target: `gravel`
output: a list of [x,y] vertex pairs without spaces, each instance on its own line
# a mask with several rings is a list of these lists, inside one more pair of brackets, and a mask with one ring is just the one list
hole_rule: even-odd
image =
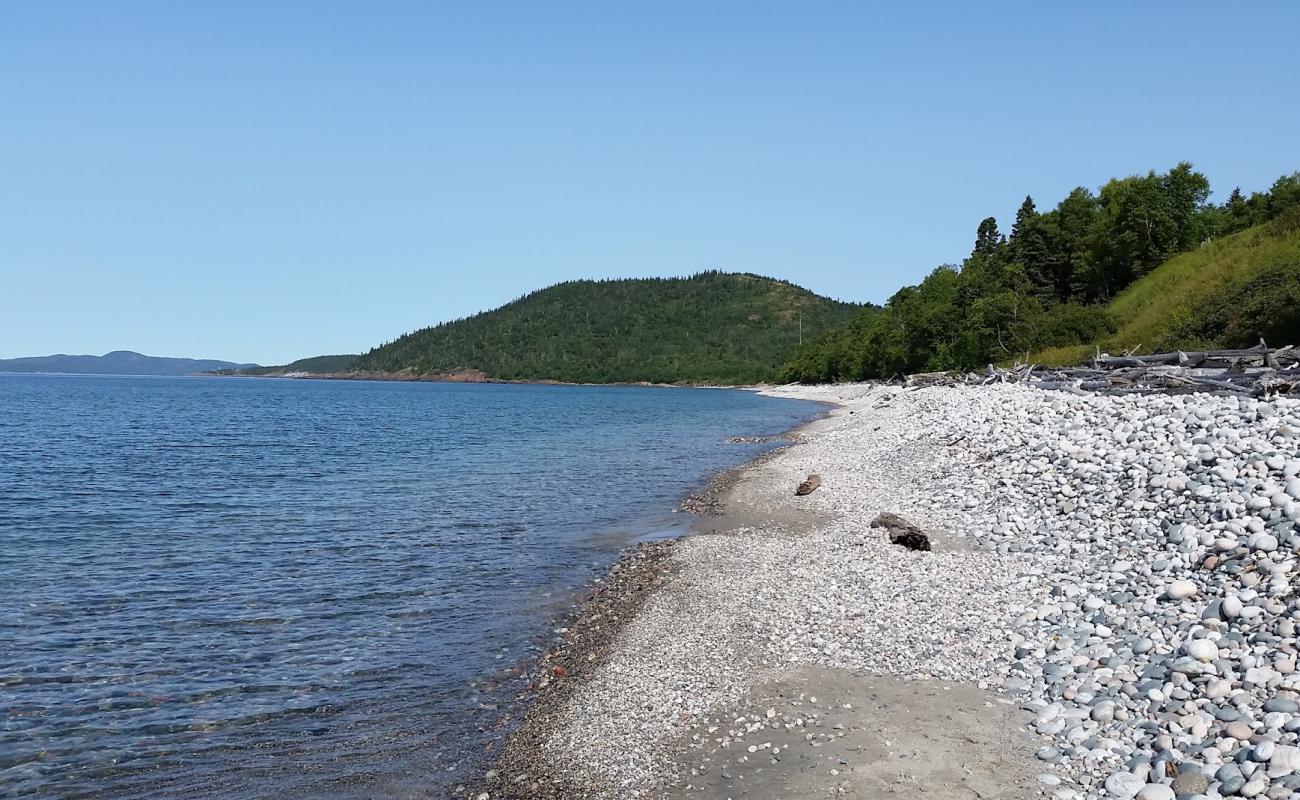
[[[804,433],[804,441],[754,469],[731,490],[725,505],[781,521],[793,510],[816,516],[818,525],[800,531],[776,522],[686,538],[674,547],[675,578],[653,595],[559,715],[544,756],[584,788],[573,797],[651,797],[678,778],[677,735],[711,710],[737,700],[754,684],[801,663],[973,683],[1008,692],[1032,714],[1030,725],[1042,738],[1037,760],[1043,792],[1055,798],[1300,797],[1300,674],[1296,672],[1300,534],[1300,402],[1200,395],[1079,395],[1006,385],[902,390],[891,387],[792,388],[779,393],[841,403],[842,408]],[[881,511],[897,512],[929,532],[936,551],[916,553],[894,546],[868,523]],[[792,488],[811,471],[824,478],[817,493],[794,499]]]

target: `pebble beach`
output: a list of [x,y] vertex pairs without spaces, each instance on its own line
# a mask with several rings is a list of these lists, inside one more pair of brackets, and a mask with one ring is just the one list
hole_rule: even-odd
[[[793,445],[727,477],[688,538],[633,554],[579,612],[567,634],[571,643],[542,659],[534,706],[487,778],[469,794],[477,798],[787,798],[888,796],[1163,799],[1300,796],[1300,673],[1296,673],[1300,534],[1300,400],[1204,395],[1070,393],[1007,385],[905,389],[893,385],[772,388],[770,394],[834,403],[829,415],[795,432]],[[930,535],[931,551],[900,548],[870,522],[883,511],[901,515]],[[794,487],[814,472],[822,478],[816,492],[797,498]]]

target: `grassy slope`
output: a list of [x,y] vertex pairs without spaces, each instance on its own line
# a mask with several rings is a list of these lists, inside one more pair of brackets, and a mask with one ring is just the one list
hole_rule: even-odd
[[745,274],[707,273],[686,278],[566,282],[541,290],[494,310],[407,334],[360,357],[356,369],[426,374],[473,368],[499,379],[550,379],[574,382],[752,383],[771,379],[802,336],[807,339],[849,319],[859,307],[821,297],[789,283]]
[[[1274,223],[1254,227],[1175,257],[1132,284],[1112,300],[1108,308],[1118,324],[1117,332],[1094,345],[1082,345],[1045,350],[1030,356],[1030,362],[1051,365],[1067,365],[1086,361],[1098,346],[1104,352],[1114,353],[1135,348],[1144,353],[1199,346],[1206,343],[1179,340],[1179,330],[1227,296],[1237,291],[1263,271],[1280,265],[1295,264],[1300,270],[1300,232]],[[1273,341],[1275,345],[1299,343]]]

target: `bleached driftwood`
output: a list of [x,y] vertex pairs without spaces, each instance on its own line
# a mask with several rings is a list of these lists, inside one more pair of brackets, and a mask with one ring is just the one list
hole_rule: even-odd
[[1046,389],[1119,393],[1163,391],[1177,393],[1206,392],[1267,396],[1300,392],[1300,353],[1293,346],[1271,349],[1262,340],[1259,346],[1247,349],[1198,351],[1179,351],[1140,356],[1131,353],[1115,356],[1099,353],[1093,358],[1091,366],[1053,368],[1030,364],[1018,364],[1009,369],[989,365],[984,374],[922,373],[908,376],[906,383],[909,387],[964,384],[1019,383]]

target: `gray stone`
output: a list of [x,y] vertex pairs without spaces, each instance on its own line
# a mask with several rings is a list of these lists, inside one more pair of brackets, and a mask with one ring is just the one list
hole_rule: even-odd
[[1175,795],[1179,796],[1204,794],[1208,788],[1208,780],[1200,771],[1181,771],[1174,777],[1171,787]]
[[1119,771],[1108,777],[1103,785],[1110,796],[1119,800],[1132,800],[1136,795],[1146,784],[1145,780],[1130,772],[1124,771]]

